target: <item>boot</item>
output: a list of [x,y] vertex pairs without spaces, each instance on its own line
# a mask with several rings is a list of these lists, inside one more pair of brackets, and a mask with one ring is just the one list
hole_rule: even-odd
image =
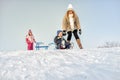
[[80,39],[77,39],[76,41],[80,49],[83,49]]

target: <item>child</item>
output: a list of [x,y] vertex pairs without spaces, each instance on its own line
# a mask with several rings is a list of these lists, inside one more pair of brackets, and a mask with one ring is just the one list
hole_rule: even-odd
[[37,43],[36,42],[33,35],[31,30],[29,28],[28,35],[26,35],[26,39],[27,47],[28,50],[33,50],[33,43]]
[[64,39],[63,36],[62,30],[58,30],[57,33],[57,35],[54,39],[54,41],[56,45],[56,49],[69,49],[71,44]]

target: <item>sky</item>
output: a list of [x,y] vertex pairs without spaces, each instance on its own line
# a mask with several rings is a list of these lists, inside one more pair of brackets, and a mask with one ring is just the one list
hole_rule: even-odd
[[[105,42],[114,41],[120,42],[120,36],[119,38],[120,32],[120,0],[51,0],[53,1],[49,0],[0,0],[0,51],[17,50],[26,50],[27,44],[26,46],[25,38],[29,29],[31,29],[34,35],[37,42],[43,42],[47,44],[53,42],[53,40],[56,35],[56,31],[61,29],[62,22],[63,16],[64,16],[68,6],[71,3],[73,6],[73,8],[77,14],[79,18],[82,31],[82,35],[79,35],[84,48],[95,48],[101,45]],[[73,36],[71,42],[74,42],[75,45],[74,48],[78,48],[74,37]]]

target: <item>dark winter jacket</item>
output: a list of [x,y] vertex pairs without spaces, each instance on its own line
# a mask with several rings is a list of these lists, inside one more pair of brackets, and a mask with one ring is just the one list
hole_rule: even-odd
[[65,43],[66,41],[63,37],[61,38],[58,36],[57,35],[54,39],[55,44],[61,44],[64,39]]
[[[54,39],[54,43],[56,44],[56,48],[59,49],[63,49],[70,48],[70,43],[67,42],[63,37],[61,38],[58,36],[57,35]],[[63,43],[64,40],[64,45]],[[63,48],[63,46],[64,46],[64,47]]]

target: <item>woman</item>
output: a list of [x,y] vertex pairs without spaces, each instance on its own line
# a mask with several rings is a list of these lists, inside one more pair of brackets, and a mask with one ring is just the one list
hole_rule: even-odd
[[67,31],[68,36],[67,37],[67,41],[70,42],[72,37],[72,32],[73,34],[80,49],[83,49],[80,39],[77,33],[78,30],[80,35],[81,35],[81,29],[79,19],[74,10],[73,9],[72,5],[70,4],[69,3],[68,9],[63,19],[62,27],[63,31],[63,35],[65,36]]
[[29,28],[28,35],[26,35],[26,39],[27,47],[28,50],[33,50],[33,44],[36,43],[36,42],[33,35],[31,30]]

